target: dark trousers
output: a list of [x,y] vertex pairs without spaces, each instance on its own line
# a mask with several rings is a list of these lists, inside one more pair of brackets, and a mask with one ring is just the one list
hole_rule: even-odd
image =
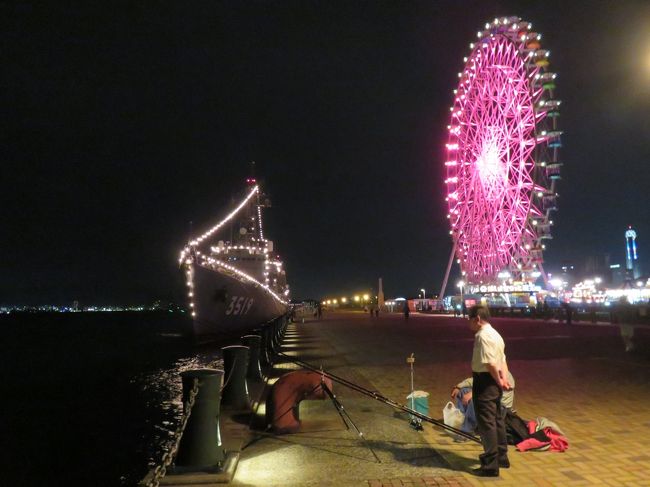
[[499,462],[507,461],[507,442],[504,417],[501,406],[502,390],[491,375],[486,372],[478,373],[474,372],[472,393],[477,422],[477,428],[485,452],[479,456],[482,468],[493,470],[499,470]]

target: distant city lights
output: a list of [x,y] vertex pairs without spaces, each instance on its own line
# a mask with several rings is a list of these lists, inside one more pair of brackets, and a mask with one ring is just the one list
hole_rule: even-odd
[[173,303],[163,304],[157,302],[151,305],[94,305],[82,306],[74,305],[70,306],[52,305],[10,305],[0,306],[0,314],[23,313],[81,313],[86,312],[93,313],[97,312],[102,313],[111,312],[158,312],[181,313],[186,313],[185,309]]
[[[344,296],[336,298],[328,297],[330,298],[324,298],[320,301],[322,305],[330,305],[337,306],[344,305],[348,306],[354,303],[358,306],[366,303],[371,300],[371,295],[368,293],[361,294],[355,294],[350,297]],[[377,299],[376,295],[374,299]]]

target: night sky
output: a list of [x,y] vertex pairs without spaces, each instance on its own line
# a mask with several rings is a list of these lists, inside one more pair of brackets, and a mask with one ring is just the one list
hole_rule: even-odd
[[283,258],[294,298],[344,294],[372,288],[382,275],[387,296],[416,294],[421,287],[438,292],[451,247],[444,200],[444,147],[453,88],[477,30],[496,16],[519,15],[543,35],[543,46],[551,50],[551,67],[559,74],[557,96],[563,101],[561,121],[564,142],[560,208],[555,217],[554,240],[547,245],[546,269],[553,271],[565,261],[580,263],[583,255],[609,252],[613,262],[624,263],[624,229],[631,223],[638,231],[642,264],[650,267],[650,138],[650,2],[623,1],[454,1],[298,1],[69,3],[1,3],[2,72],[0,304],[133,303],[165,299],[182,300],[183,280],[177,266],[178,253],[189,236],[191,220],[195,230],[210,228],[242,185],[253,159],[274,205],[266,214],[266,232]]

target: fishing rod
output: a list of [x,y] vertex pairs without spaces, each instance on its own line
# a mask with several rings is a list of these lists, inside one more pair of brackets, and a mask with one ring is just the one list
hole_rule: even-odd
[[377,392],[369,390],[334,374],[327,372],[322,369],[278,351],[277,355],[281,356],[291,362],[304,368],[318,373],[340,384],[364,395],[379,401],[389,406],[407,413],[429,423],[456,434],[474,442],[481,443],[479,438],[471,434],[445,424],[444,422],[434,419],[382,395]]

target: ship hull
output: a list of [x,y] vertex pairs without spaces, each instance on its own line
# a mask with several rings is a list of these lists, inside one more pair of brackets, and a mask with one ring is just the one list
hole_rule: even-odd
[[280,302],[261,286],[241,278],[234,274],[206,268],[196,264],[191,264],[193,286],[194,320],[194,333],[199,336],[223,336],[249,332],[260,325],[280,316],[287,312],[287,306]]

